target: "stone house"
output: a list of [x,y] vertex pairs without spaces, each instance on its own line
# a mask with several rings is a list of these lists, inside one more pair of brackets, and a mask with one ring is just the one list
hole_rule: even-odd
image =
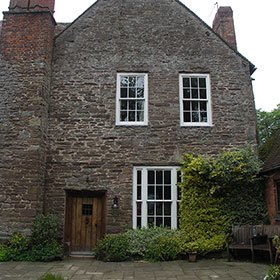
[[230,7],[220,7],[211,28],[178,0],[98,0],[70,25],[57,24],[53,16],[55,0],[10,0],[9,10],[4,13],[0,41],[0,115],[1,121],[0,146],[1,150],[0,169],[0,237],[6,239],[14,230],[29,234],[32,222],[36,213],[51,212],[58,214],[64,227],[64,240],[73,252],[89,251],[104,234],[118,232],[128,227],[144,227],[148,225],[161,225],[177,228],[178,193],[177,186],[180,161],[184,153],[216,154],[225,149],[232,149],[256,144],[256,121],[251,76],[255,69],[254,65],[237,51],[232,11]]
[[[268,214],[269,220],[271,224],[280,224],[280,142],[275,140],[265,161],[260,174],[265,178],[265,185],[266,183],[265,192],[266,202],[268,210]],[[280,128],[275,133],[274,138],[280,140]]]

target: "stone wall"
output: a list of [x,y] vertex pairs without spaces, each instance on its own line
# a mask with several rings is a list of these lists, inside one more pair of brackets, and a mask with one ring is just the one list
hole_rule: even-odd
[[[183,153],[192,152],[204,154],[217,154],[223,149],[235,149],[249,144],[256,145],[256,126],[254,100],[251,83],[249,62],[229,47],[190,11],[177,1],[133,0],[113,1],[98,1],[69,27],[55,39],[55,43],[52,74],[52,86],[50,98],[49,152],[47,159],[46,210],[58,212],[63,220],[65,205],[65,190],[107,190],[107,232],[118,231],[126,227],[131,227],[132,219],[132,174],[133,166],[142,165],[179,165]],[[129,127],[115,126],[116,86],[117,72],[148,72],[149,88],[149,126]],[[211,80],[213,127],[180,127],[179,92],[179,76],[181,72],[202,73],[209,73]],[[114,195],[119,196],[120,209],[115,213],[111,208]]]

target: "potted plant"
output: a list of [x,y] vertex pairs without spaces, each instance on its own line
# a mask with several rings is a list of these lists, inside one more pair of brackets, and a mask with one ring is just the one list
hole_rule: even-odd
[[187,254],[188,252],[188,258],[189,262],[196,262],[197,254],[199,247],[198,243],[195,241],[190,242],[186,243],[185,247],[186,249]]

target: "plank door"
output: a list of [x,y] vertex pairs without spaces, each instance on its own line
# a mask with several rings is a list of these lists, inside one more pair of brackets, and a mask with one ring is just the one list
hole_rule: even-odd
[[101,237],[102,233],[102,199],[97,197],[71,197],[68,201],[70,204],[68,208],[71,213],[71,218],[69,227],[70,231],[70,247],[72,252],[87,252],[91,251],[96,246],[97,242]]

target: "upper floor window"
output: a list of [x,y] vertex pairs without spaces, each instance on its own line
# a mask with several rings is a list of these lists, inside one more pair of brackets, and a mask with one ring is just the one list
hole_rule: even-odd
[[116,125],[147,125],[148,121],[148,75],[139,73],[119,73],[117,76],[117,82],[116,115]]
[[208,74],[180,74],[180,120],[181,126],[212,126],[211,105],[210,79]]

